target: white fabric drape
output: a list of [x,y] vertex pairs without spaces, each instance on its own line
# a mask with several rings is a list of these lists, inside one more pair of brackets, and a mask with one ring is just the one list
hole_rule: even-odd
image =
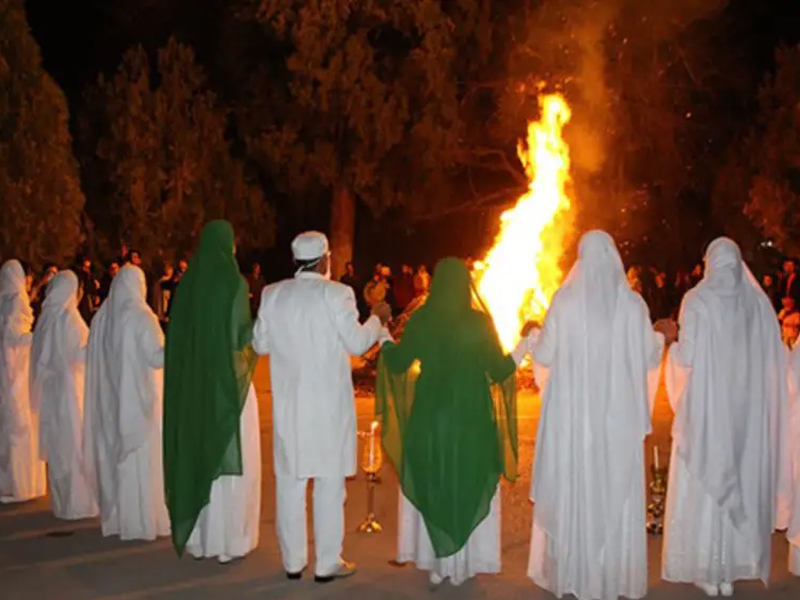
[[790,389],[790,405],[789,414],[788,437],[786,448],[788,468],[791,472],[792,500],[788,524],[787,538],[790,545],[789,556],[789,569],[792,574],[800,576],[800,347],[795,347],[791,354],[789,371]]
[[83,466],[82,443],[85,361],[89,331],[78,310],[78,278],[72,271],[61,271],[48,284],[46,298],[34,331],[31,362],[31,398],[34,411],[39,413],[40,433],[39,457],[47,462],[53,512],[56,517],[64,519],[82,519],[98,515],[96,500],[87,482]]
[[88,347],[84,436],[84,459],[89,480],[99,499],[103,535],[119,535],[124,539],[152,539],[169,534],[170,528],[164,493],[162,445],[162,427],[164,338],[156,316],[145,302],[146,286],[143,272],[137,266],[127,265],[114,277],[109,295],[92,321]]
[[647,590],[647,555],[645,527],[645,492],[643,442],[651,427],[651,410],[657,386],[664,338],[653,330],[645,301],[628,286],[623,265],[612,238],[604,232],[588,232],[580,242],[578,258],[562,288],[555,295],[541,331],[534,331],[514,354],[517,361],[529,352],[533,358],[537,382],[544,395],[538,430],[531,498],[535,504],[528,574],[538,584],[560,597],[570,593],[583,600],[643,597]]
[[712,243],[706,255],[706,277],[685,297],[681,311],[681,338],[669,353],[666,383],[675,418],[672,431],[673,445],[668,491],[662,577],[669,581],[719,585],[741,579],[760,579],[766,583],[769,575],[772,530],[785,510],[788,478],[783,450],[785,434],[788,389],[780,331],[770,302],[747,268],[735,243],[723,238]]
[[0,500],[4,503],[25,501],[46,495],[46,480],[45,463],[39,460],[39,441],[38,416],[33,410],[30,399],[30,355],[32,336],[33,315],[27,290],[25,272],[18,260],[8,260],[0,269]]
[[201,510],[194,529],[186,545],[186,551],[196,558],[216,557],[222,563],[248,555],[258,545],[261,501],[261,462],[260,427],[258,403],[252,383],[240,418],[242,474],[233,476],[223,475],[214,480],[212,484],[209,503]]

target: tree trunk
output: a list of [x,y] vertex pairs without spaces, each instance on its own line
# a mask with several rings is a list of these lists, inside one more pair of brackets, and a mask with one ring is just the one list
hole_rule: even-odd
[[337,186],[334,190],[333,202],[331,211],[330,230],[330,242],[332,257],[332,277],[337,280],[344,272],[345,264],[352,261],[354,244],[355,228],[355,200],[349,189],[345,186]]

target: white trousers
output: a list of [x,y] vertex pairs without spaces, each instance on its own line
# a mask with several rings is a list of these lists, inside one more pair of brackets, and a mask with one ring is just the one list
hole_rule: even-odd
[[[334,478],[314,478],[313,505],[313,519],[315,550],[315,575],[324,577],[335,573],[341,559],[344,531],[344,504],[346,496],[345,477]],[[284,568],[288,574],[302,571],[308,565],[308,547],[306,525],[306,492],[308,479],[276,473],[276,527]]]

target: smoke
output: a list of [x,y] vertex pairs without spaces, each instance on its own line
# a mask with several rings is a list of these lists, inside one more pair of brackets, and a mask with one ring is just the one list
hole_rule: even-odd
[[532,15],[532,26],[528,30],[528,42],[539,62],[557,78],[563,80],[574,110],[569,132],[573,167],[593,175],[601,170],[608,152],[607,144],[616,126],[616,112],[621,106],[618,90],[609,85],[607,75],[610,61],[631,60],[624,53],[635,53],[637,57],[651,54],[665,43],[678,37],[696,21],[712,17],[725,8],[729,0],[671,0],[667,2],[648,2],[640,0],[558,0],[542,2]]

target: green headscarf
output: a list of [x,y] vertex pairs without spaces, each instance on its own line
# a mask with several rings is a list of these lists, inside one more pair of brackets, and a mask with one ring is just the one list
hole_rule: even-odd
[[207,223],[201,235],[198,249],[179,285],[171,308],[170,323],[166,339],[163,437],[166,502],[170,514],[173,545],[180,556],[203,507],[209,503],[212,482],[222,475],[242,475],[239,422],[257,359],[251,347],[252,323],[246,282],[240,273],[234,254],[234,232],[229,222],[220,220]]
[[403,493],[422,514],[437,558],[453,555],[465,545],[471,533],[487,516],[501,476],[511,481],[516,479],[517,449],[515,362],[503,352],[491,319],[476,294],[466,265],[458,259],[448,258],[440,262],[435,271],[428,300],[409,320],[399,344],[384,344],[379,362],[376,396],[376,413],[382,422],[382,441],[387,454],[396,469]]

